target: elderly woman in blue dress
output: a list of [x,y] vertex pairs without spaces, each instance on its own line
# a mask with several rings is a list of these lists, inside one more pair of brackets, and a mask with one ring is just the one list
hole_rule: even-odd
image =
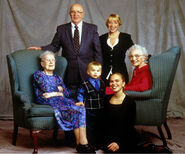
[[58,125],[58,127],[65,131],[75,130],[74,131],[77,146],[76,148],[77,152],[81,153],[82,152],[94,152],[92,148],[89,145],[86,136],[86,119],[85,117],[86,115],[84,106],[77,106],[75,105],[75,101],[67,97],[71,96],[70,95],[70,92],[66,87],[64,84],[63,79],[59,76],[53,73],[53,72],[55,68],[55,62],[56,62],[54,53],[49,51],[45,51],[44,53],[40,55],[41,61],[41,65],[43,68],[43,70],[39,70],[34,73],[34,80],[33,84],[36,96],[36,99],[37,103],[41,104],[45,104],[49,105],[53,108],[54,112]]

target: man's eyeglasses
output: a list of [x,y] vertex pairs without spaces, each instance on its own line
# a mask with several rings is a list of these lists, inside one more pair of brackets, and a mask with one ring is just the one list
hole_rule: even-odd
[[72,11],[69,13],[74,14],[82,14],[84,12],[82,11]]

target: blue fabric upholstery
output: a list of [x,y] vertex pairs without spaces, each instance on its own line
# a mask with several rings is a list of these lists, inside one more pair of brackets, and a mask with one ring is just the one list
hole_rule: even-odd
[[152,89],[144,92],[127,91],[126,93],[130,96],[134,97],[136,101],[136,125],[156,126],[160,129],[161,125],[165,123],[166,126],[166,118],[167,108],[172,87],[177,67],[180,56],[180,48],[178,47],[173,47],[161,54],[153,56],[149,59],[149,64],[152,77],[153,84]]
[[[14,133],[13,144],[16,144],[16,134],[18,130],[18,127],[21,127],[26,128],[32,130],[53,129],[57,129],[57,124],[55,119],[53,110],[50,106],[46,105],[41,105],[37,104],[34,102],[35,98],[33,88],[33,73],[36,71],[41,69],[40,61],[39,57],[42,52],[44,51],[26,50],[27,49],[23,50],[16,51],[7,56],[8,67],[9,71],[10,82],[12,95],[13,104],[14,124]],[[64,77],[64,73],[67,66],[67,62],[65,58],[60,56],[59,58],[57,55],[56,60],[56,66],[55,73],[63,77]],[[34,145],[34,147],[36,146],[38,145]]]

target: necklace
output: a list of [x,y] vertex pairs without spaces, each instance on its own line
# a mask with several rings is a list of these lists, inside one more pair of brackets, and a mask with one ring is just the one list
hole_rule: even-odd
[[50,76],[54,74],[53,73],[49,73],[45,71],[43,71],[43,73]]
[[118,31],[115,32],[111,34],[110,32],[108,36],[108,37],[112,39],[113,38],[118,38],[120,32]]

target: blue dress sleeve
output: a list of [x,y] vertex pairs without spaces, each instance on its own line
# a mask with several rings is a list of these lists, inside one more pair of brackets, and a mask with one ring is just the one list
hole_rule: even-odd
[[70,90],[66,87],[63,81],[62,77],[58,76],[57,77],[59,86],[62,86],[63,90],[63,93],[65,97],[69,97],[71,94]]
[[40,74],[40,71],[36,71],[33,76],[33,86],[35,94],[37,98],[42,97],[43,97],[44,90],[43,92],[44,89],[44,86],[42,80],[43,82],[43,78]]

